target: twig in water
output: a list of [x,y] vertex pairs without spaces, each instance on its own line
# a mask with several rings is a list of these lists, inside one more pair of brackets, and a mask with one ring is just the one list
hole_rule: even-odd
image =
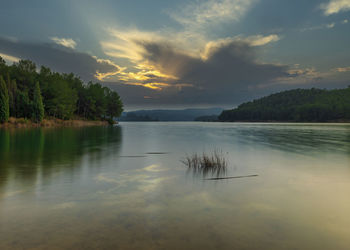
[[246,176],[239,176],[225,177],[209,178],[203,180],[219,180],[230,179],[243,178],[256,177],[259,175],[248,175]]

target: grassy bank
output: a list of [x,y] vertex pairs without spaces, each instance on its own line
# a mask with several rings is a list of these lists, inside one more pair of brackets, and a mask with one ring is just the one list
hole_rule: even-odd
[[108,121],[96,121],[86,120],[74,119],[70,120],[54,119],[55,118],[49,119],[44,119],[42,122],[38,123],[32,122],[31,120],[23,118],[16,118],[10,117],[7,123],[0,124],[0,128],[21,128],[42,127],[75,127],[96,126],[105,126],[109,124]]

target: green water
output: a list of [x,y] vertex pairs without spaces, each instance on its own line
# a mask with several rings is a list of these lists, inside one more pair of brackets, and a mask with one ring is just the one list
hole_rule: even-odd
[[[197,123],[124,123],[115,127],[11,130],[0,130],[0,249],[350,249],[350,125],[340,124],[261,124]],[[257,177],[215,181],[203,180],[203,176],[187,170],[181,161],[187,154],[209,152],[216,149],[222,150],[228,162],[227,176],[258,175]]]

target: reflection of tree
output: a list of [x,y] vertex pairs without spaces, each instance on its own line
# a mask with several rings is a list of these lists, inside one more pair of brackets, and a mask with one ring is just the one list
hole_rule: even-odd
[[70,171],[77,169],[81,164],[81,159],[85,154],[89,154],[96,159],[100,159],[108,154],[113,152],[105,149],[112,148],[114,153],[118,150],[121,142],[121,127],[93,127],[89,128],[71,128],[49,129],[11,130],[0,130],[0,188],[13,179],[16,179],[23,183],[30,184],[35,182],[39,174],[45,177],[45,181],[52,173],[63,169]]
[[346,151],[349,157],[350,157],[350,128],[348,131],[347,129],[346,136],[344,138]]
[[242,127],[237,130],[237,136],[239,140],[245,143],[253,143],[257,145],[261,144],[276,149],[291,152],[306,154],[325,152],[349,152],[350,138],[350,127],[346,125],[314,125],[310,124],[306,125],[279,125],[262,125]]
[[7,174],[7,167],[6,163],[10,150],[10,136],[9,131],[5,130],[0,130],[0,187],[5,184],[5,177]]

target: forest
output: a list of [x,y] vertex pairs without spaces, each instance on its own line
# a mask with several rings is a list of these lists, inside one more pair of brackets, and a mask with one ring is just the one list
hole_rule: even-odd
[[98,83],[90,82],[86,84],[77,76],[72,73],[68,74],[62,73],[52,72],[50,68],[42,66],[38,71],[35,64],[28,60],[21,60],[17,63],[8,66],[0,56],[0,123],[7,122],[10,117],[30,119],[34,122],[39,123],[45,118],[49,119],[56,118],[66,120],[72,119],[95,120],[107,120],[112,124],[115,117],[119,117],[123,110],[123,104],[118,93]]
[[343,89],[335,89],[331,90],[311,88],[313,89],[298,89],[286,91],[274,94],[249,102],[243,103],[236,108],[231,110],[226,110],[221,113],[219,117],[219,121],[229,122],[240,121],[279,121],[302,122],[320,122],[343,121],[350,121],[350,87]]

